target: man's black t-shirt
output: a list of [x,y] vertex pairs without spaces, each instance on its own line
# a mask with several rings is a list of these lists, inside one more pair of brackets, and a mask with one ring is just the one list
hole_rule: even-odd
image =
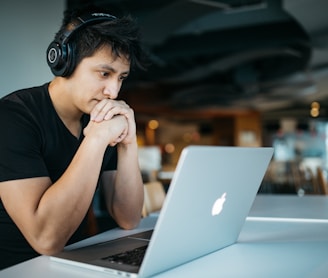
[[[46,176],[50,178],[53,183],[63,174],[70,163],[83,139],[83,132],[79,139],[72,135],[61,120],[56,112],[49,95],[48,83],[39,87],[35,87],[18,91],[3,97],[0,101],[0,126],[2,130],[0,137],[0,182],[4,181]],[[7,213],[0,198],[0,269],[34,257],[38,255],[30,246]],[[104,156],[102,170],[115,170],[117,165],[117,153],[116,148],[108,147]],[[68,243],[72,243],[83,238],[83,234],[85,222],[84,220],[80,226]],[[81,118],[82,126],[82,130],[88,123],[89,119],[89,115],[85,115]]]

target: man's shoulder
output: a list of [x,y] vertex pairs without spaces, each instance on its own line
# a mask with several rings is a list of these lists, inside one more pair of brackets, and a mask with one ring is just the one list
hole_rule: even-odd
[[31,124],[38,126],[43,123],[49,117],[48,113],[49,113],[55,109],[50,109],[52,104],[50,98],[46,84],[38,87],[33,87],[16,91],[4,97],[0,101],[0,125],[5,127],[12,128],[15,126],[17,127],[28,126]]
[[25,100],[33,99],[39,96],[40,95],[47,93],[48,83],[38,86],[20,89],[8,94],[4,96],[0,99],[0,103],[16,102],[18,103]]
[[39,86],[21,89],[13,92],[5,96],[0,99],[0,107],[2,111],[6,111],[10,110],[13,111],[29,109],[36,109],[48,104],[49,104],[48,83]]

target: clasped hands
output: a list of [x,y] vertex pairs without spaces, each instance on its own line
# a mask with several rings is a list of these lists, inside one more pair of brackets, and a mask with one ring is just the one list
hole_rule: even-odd
[[136,132],[136,127],[133,110],[124,101],[105,99],[95,105],[90,114],[90,122],[84,130],[84,135],[94,134],[98,135],[105,140],[107,140],[108,145],[113,146],[119,143],[128,144],[135,140]]

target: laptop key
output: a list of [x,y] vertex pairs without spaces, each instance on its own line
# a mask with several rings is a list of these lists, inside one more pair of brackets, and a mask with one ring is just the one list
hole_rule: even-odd
[[147,246],[143,246],[134,249],[106,257],[102,258],[102,260],[105,260],[111,263],[126,264],[136,266],[140,266],[147,248]]

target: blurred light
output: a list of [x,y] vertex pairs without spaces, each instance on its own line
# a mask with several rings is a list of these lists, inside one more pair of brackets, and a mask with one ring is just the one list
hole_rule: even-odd
[[318,109],[319,111],[320,107],[320,104],[318,102],[314,101],[313,103],[312,101],[311,108],[314,109]]
[[167,143],[169,144],[166,144],[164,148],[167,153],[173,153],[175,150],[175,146],[171,143]]
[[148,123],[148,127],[153,130],[157,129],[159,126],[159,122],[156,120],[150,120]]
[[320,113],[319,111],[320,110],[316,108],[312,108],[310,112],[310,115],[313,117],[318,117]]
[[311,103],[311,107],[310,114],[312,117],[318,117],[320,113],[320,104],[317,102],[315,101]]

